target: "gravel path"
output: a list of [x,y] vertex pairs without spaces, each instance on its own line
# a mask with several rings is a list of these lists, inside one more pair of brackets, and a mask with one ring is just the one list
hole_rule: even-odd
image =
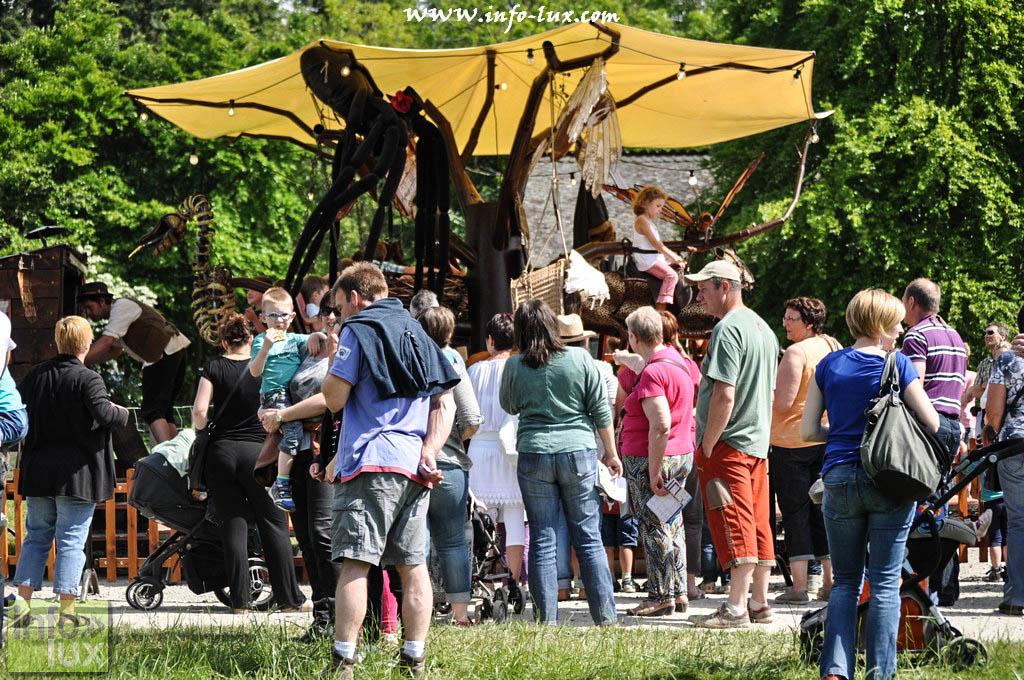
[[[163,603],[159,609],[151,612],[136,611],[128,606],[124,597],[127,581],[114,584],[101,583],[100,597],[111,601],[114,626],[164,628],[186,625],[201,626],[243,626],[258,623],[279,623],[299,634],[310,621],[310,614],[256,613],[233,615],[211,594],[195,595],[183,585],[168,586],[165,590]],[[983,581],[989,565],[985,563],[969,562],[961,565],[961,598],[954,607],[942,609],[944,613],[965,635],[986,640],[1007,639],[1024,641],[1024,621],[1018,618],[999,615],[995,610],[1001,599],[1001,584]],[[642,620],[624,613],[643,598],[642,594],[629,595],[617,594],[619,621],[624,626],[642,625],[661,628],[685,628],[691,626],[690,618],[713,612],[726,596],[713,596],[691,603],[687,613]],[[823,606],[823,602],[813,602],[808,605],[780,605],[775,608],[775,620],[771,624],[755,626],[760,630],[775,632],[797,630],[801,616],[805,611]],[[570,625],[590,625],[590,619],[586,602],[573,600],[559,605],[561,621]],[[782,591],[782,579],[777,577],[772,582],[773,593]],[[307,585],[301,588],[308,598],[310,591]],[[520,619],[528,622],[529,609]]]

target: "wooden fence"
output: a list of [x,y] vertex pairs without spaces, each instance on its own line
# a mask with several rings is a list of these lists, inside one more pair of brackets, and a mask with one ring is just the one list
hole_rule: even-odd
[[[134,470],[128,470],[127,478],[116,483],[113,497],[97,506],[96,517],[103,516],[103,533],[96,531],[96,519],[91,536],[95,558],[93,566],[96,570],[98,577],[112,583],[120,577],[134,578],[147,557],[166,539],[173,533],[173,529],[139,515],[136,509],[126,502],[133,485]],[[24,499],[16,493],[19,470],[15,468],[13,480],[5,482],[3,500],[13,499],[13,511],[8,520],[14,536],[13,552],[6,537],[0,543],[0,564],[7,578],[13,577],[24,539],[24,524],[26,505]],[[168,558],[164,565],[168,583],[179,583],[182,579],[180,557],[176,554]],[[55,548],[51,546],[44,577],[53,579]],[[301,556],[295,556],[295,565],[302,580],[308,579]]]

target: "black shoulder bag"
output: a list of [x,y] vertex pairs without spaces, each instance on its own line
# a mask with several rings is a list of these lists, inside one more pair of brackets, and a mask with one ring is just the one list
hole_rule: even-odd
[[234,396],[245,377],[249,372],[248,365],[245,365],[227,395],[219,404],[211,419],[208,419],[205,427],[197,430],[195,439],[190,450],[189,459],[189,471],[188,478],[189,488],[193,490],[206,490],[204,475],[205,460],[211,438],[218,420],[223,413],[226,406]]
[[947,450],[937,436],[922,425],[900,396],[900,383],[894,352],[889,352],[882,371],[879,394],[866,411],[867,422],[861,443],[861,461],[866,473],[882,494],[894,500],[904,502],[926,500],[936,489],[941,479],[941,471],[949,468],[951,461]]

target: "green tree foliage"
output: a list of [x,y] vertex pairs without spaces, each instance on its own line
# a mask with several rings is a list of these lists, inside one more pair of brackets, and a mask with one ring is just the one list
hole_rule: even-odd
[[[713,3],[727,40],[765,46],[816,50],[813,99],[819,111],[834,109],[836,114],[819,124],[821,143],[812,149],[806,188],[792,220],[781,230],[745,243],[740,252],[760,276],[753,303],[770,315],[781,315],[784,299],[802,294],[820,297],[832,311],[827,328],[843,337],[848,336],[842,318],[846,303],[858,289],[877,285],[900,296],[909,279],[925,275],[943,285],[942,314],[979,348],[981,328],[991,320],[1012,321],[1021,305],[1024,147],[1020,103],[1024,95],[1024,7],[1011,0],[857,0],[842,3],[829,0],[724,1]],[[755,147],[771,154],[727,215],[736,229],[781,213],[794,179],[793,143],[803,139],[797,126],[714,148],[713,159],[719,183],[729,182],[750,159]]]
[[[215,261],[230,265],[238,275],[283,275],[296,232],[308,213],[309,154],[291,145],[258,140],[196,140],[154,117],[144,123],[122,91],[130,88],[205,77],[287,54],[294,49],[275,3],[225,2],[200,16],[191,10],[167,9],[147,14],[141,27],[119,12],[145,3],[118,5],[102,0],[74,0],[58,7],[51,26],[22,31],[17,39],[0,47],[0,156],[0,242],[5,252],[38,246],[23,238],[26,230],[48,223],[70,228],[70,245],[97,253],[116,287],[126,291],[141,285],[155,292],[157,306],[188,334],[195,338],[190,309],[192,229],[186,243],[155,258],[146,254],[127,260],[138,238],[190,194],[205,193],[211,197],[216,217]],[[265,6],[260,26],[249,23],[257,5]],[[197,341],[192,357],[194,364],[206,358]],[[132,402],[136,389],[118,395]],[[188,161],[193,150],[200,159],[196,166]],[[132,370],[124,359],[121,365],[128,376]]]

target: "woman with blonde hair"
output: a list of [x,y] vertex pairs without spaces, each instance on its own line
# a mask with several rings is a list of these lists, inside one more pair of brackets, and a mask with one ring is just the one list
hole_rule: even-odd
[[[800,428],[805,441],[826,442],[821,473],[825,488],[822,510],[833,563],[833,580],[819,674],[825,680],[854,678],[857,643],[857,608],[866,564],[871,593],[865,629],[867,677],[888,678],[895,674],[900,607],[899,587],[906,542],[916,503],[895,501],[879,493],[861,465],[860,444],[867,423],[865,411],[878,394],[885,361],[901,331],[905,310],[901,300],[877,288],[864,290],[855,295],[846,308],[846,322],[855,341],[852,346],[826,355],[818,364],[809,388]],[[918,372],[906,356],[898,352],[894,354],[902,399],[927,429],[936,432],[940,420],[925,392]],[[822,414],[827,411],[830,424],[822,425]]]
[[634,252],[631,256],[638,269],[661,280],[662,284],[657,297],[655,306],[660,312],[673,302],[675,286],[678,282],[678,274],[669,266],[669,262],[679,266],[684,265],[684,260],[662,242],[656,223],[667,198],[667,194],[656,186],[649,185],[642,188],[633,201],[632,208],[636,217],[631,241],[633,246],[643,252]]
[[81,316],[68,316],[57,321],[55,339],[59,354],[32,367],[18,386],[28,413],[29,427],[19,463],[18,493],[28,500],[27,530],[13,583],[17,588],[17,596],[11,612],[13,627],[26,627],[32,620],[28,603],[35,591],[41,589],[43,574],[50,548],[56,537],[56,557],[53,588],[59,599],[61,625],[81,626],[86,621],[73,613],[85,560],[84,551],[96,505],[112,497],[115,474],[110,427],[127,425],[129,410],[111,403],[102,377],[82,364],[92,345],[93,333],[89,322]]

